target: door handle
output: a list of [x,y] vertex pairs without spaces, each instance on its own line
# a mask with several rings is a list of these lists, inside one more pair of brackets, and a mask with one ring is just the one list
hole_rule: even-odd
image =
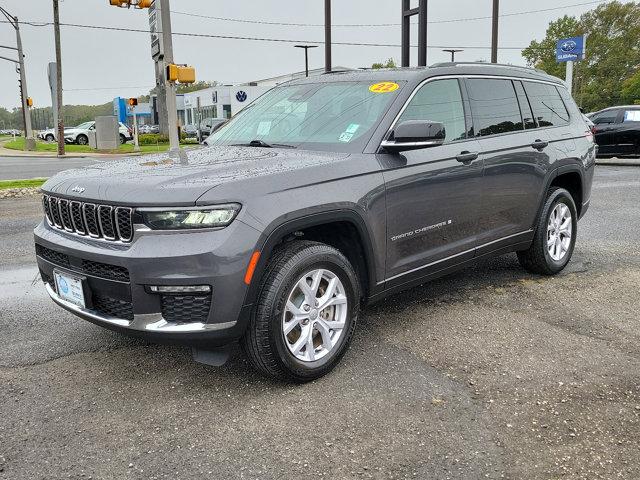
[[456,160],[462,163],[467,164],[477,159],[479,155],[478,152],[474,152],[464,151],[460,153],[460,154],[456,156]]
[[531,147],[537,150],[541,151],[545,149],[549,144],[549,142],[547,141],[536,139],[531,145]]

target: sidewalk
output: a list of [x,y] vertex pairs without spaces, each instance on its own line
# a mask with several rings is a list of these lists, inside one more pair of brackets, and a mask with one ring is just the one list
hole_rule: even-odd
[[614,157],[612,158],[600,158],[596,159],[596,165],[607,166],[640,166],[640,157],[632,158],[620,158]]

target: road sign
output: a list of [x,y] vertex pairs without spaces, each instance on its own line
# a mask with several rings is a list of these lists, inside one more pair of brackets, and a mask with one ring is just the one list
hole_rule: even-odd
[[556,58],[558,62],[577,61],[584,59],[586,42],[584,36],[577,37],[572,37],[558,40],[556,47]]
[[164,55],[163,47],[163,43],[160,38],[160,35],[162,31],[162,21],[161,16],[156,8],[155,1],[149,8],[149,21],[151,36],[151,48],[152,58],[156,61]]

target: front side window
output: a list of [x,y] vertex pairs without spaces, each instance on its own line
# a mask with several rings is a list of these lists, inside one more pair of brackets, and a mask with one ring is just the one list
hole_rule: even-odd
[[518,131],[524,129],[519,105],[514,88],[511,80],[493,79],[474,79],[467,79],[468,90],[475,132],[475,136],[484,136]]
[[445,143],[465,138],[466,132],[464,109],[458,79],[447,79],[428,82],[417,91],[396,123],[409,120],[419,120],[437,122],[444,124],[446,134]]
[[640,109],[638,110],[626,110],[624,114],[624,117],[623,122],[640,122]]
[[569,121],[569,115],[565,105],[556,87],[552,85],[543,83],[525,81],[524,86],[535,117],[539,126],[544,127],[566,125]]
[[336,81],[334,82],[306,83],[297,85],[286,85],[272,89],[243,110],[206,140],[208,145],[245,145],[255,141],[273,146],[284,146],[316,150],[323,150],[354,153],[362,150],[370,138],[373,131],[387,111],[390,104],[400,91],[401,83],[396,83],[396,88],[385,92],[377,92],[375,88],[376,81],[364,82]]

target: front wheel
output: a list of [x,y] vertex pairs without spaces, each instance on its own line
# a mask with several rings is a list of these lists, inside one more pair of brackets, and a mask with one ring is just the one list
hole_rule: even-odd
[[88,143],[88,137],[85,135],[82,134],[77,136],[76,141],[78,145],[87,145]]
[[53,135],[51,134],[47,134],[45,138],[46,141],[49,142],[53,142],[55,139]]
[[577,210],[571,194],[565,189],[555,187],[550,189],[540,215],[532,243],[529,249],[517,252],[519,261],[524,268],[531,272],[546,275],[553,275],[563,270],[570,260],[574,249],[577,232]]
[[123,134],[119,134],[120,139],[120,143],[121,145],[125,144],[127,140],[125,136]]
[[251,363],[259,370],[272,377],[299,382],[307,382],[320,377],[332,370],[347,350],[355,328],[359,309],[360,286],[354,269],[344,255],[336,249],[324,244],[307,241],[294,241],[281,248],[269,262],[262,283],[258,301],[241,344]]

